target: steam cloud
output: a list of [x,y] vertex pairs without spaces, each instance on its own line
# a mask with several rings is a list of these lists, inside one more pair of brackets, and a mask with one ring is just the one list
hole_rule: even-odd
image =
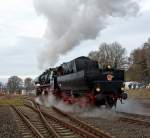
[[115,109],[115,107],[111,109],[107,109],[104,107],[98,107],[94,106],[94,107],[89,105],[89,106],[84,107],[80,107],[78,103],[74,104],[68,105],[70,104],[65,104],[63,101],[55,99],[57,98],[52,95],[53,94],[45,95],[43,94],[35,98],[35,102],[41,105],[48,107],[54,106],[65,112],[69,112],[74,114],[75,115],[83,117],[88,117],[92,118],[99,117],[106,119],[110,119],[110,120],[114,119],[118,119],[116,118],[121,116],[114,111],[119,111],[123,112],[139,114],[149,116],[149,112],[146,107],[142,106],[139,102],[134,99],[129,99],[128,101],[124,101],[122,105],[119,100],[117,103],[117,107]]
[[116,110],[109,110],[111,109],[107,110],[106,108],[102,108],[94,106],[94,107],[89,105],[89,106],[84,107],[80,107],[79,104],[75,103],[77,104],[66,104],[62,101],[61,100],[57,100],[56,97],[55,97],[51,94],[50,94],[47,96],[46,96],[43,94],[35,98],[35,102],[41,105],[48,107],[54,106],[65,112],[68,112],[73,113],[79,116],[84,117],[100,117],[108,119],[112,119],[116,117],[116,113],[114,111]]
[[131,0],[54,0],[34,0],[34,5],[36,10],[39,14],[44,15],[47,19],[47,27],[45,35],[46,37],[46,45],[39,59],[40,65],[42,67],[48,64],[52,66],[59,60],[60,55],[64,55],[65,54],[76,46],[80,44],[83,40],[91,39],[95,39],[100,32],[107,26],[107,18],[110,17],[115,17],[134,16],[138,12],[139,8],[137,4]]

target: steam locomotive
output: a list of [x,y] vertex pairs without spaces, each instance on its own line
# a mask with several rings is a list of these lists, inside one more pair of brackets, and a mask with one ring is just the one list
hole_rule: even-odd
[[91,105],[98,106],[105,105],[106,107],[110,107],[110,108],[116,105],[118,99],[122,101],[122,99],[127,99],[127,95],[124,91],[124,70],[121,70],[113,68],[109,65],[103,68],[100,68],[97,61],[92,60],[87,57],[79,57],[69,62],[65,63],[64,63],[59,66],[55,68],[50,68],[48,69],[39,76],[35,82],[37,87],[36,90],[36,95],[38,96],[42,94],[43,92],[46,96],[50,93],[54,95],[57,99],[62,100],[66,103],[69,104],[74,104],[78,103],[80,106],[84,106]]

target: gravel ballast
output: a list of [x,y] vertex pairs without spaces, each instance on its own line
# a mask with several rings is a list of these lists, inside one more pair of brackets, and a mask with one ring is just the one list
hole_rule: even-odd
[[22,137],[18,130],[18,127],[16,123],[11,110],[9,106],[0,106],[0,138],[22,138]]
[[150,128],[148,127],[142,126],[144,125],[130,124],[123,122],[113,120],[109,120],[101,118],[81,118],[79,119],[84,120],[84,121],[89,122],[95,126],[98,126],[96,127],[101,129],[104,130],[112,135],[117,137],[118,138],[150,138]]

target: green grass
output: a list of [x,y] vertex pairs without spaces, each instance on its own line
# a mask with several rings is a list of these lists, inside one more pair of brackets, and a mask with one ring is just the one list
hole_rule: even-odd
[[5,98],[4,99],[0,99],[0,104],[1,106],[5,105],[9,105],[22,106],[24,103],[22,99],[18,98],[13,98],[9,99]]
[[128,93],[129,97],[136,98],[150,98],[150,89],[136,89],[134,90],[129,90]]

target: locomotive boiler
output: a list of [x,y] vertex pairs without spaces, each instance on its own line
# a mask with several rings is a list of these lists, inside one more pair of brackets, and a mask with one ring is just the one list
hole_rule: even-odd
[[59,67],[53,68],[48,69],[38,77],[35,83],[39,85],[37,85],[37,90],[36,94],[39,95],[44,92],[46,94],[50,93],[54,95],[58,99],[63,100],[65,103],[72,104],[78,103],[81,106],[93,105],[97,106],[106,105],[106,107],[112,107],[116,105],[117,101],[118,100],[127,99],[127,95],[124,91],[124,70],[120,70],[115,68],[113,68],[109,65],[103,68],[100,68],[97,61],[92,60],[87,57],[79,57],[69,62],[61,64]]

